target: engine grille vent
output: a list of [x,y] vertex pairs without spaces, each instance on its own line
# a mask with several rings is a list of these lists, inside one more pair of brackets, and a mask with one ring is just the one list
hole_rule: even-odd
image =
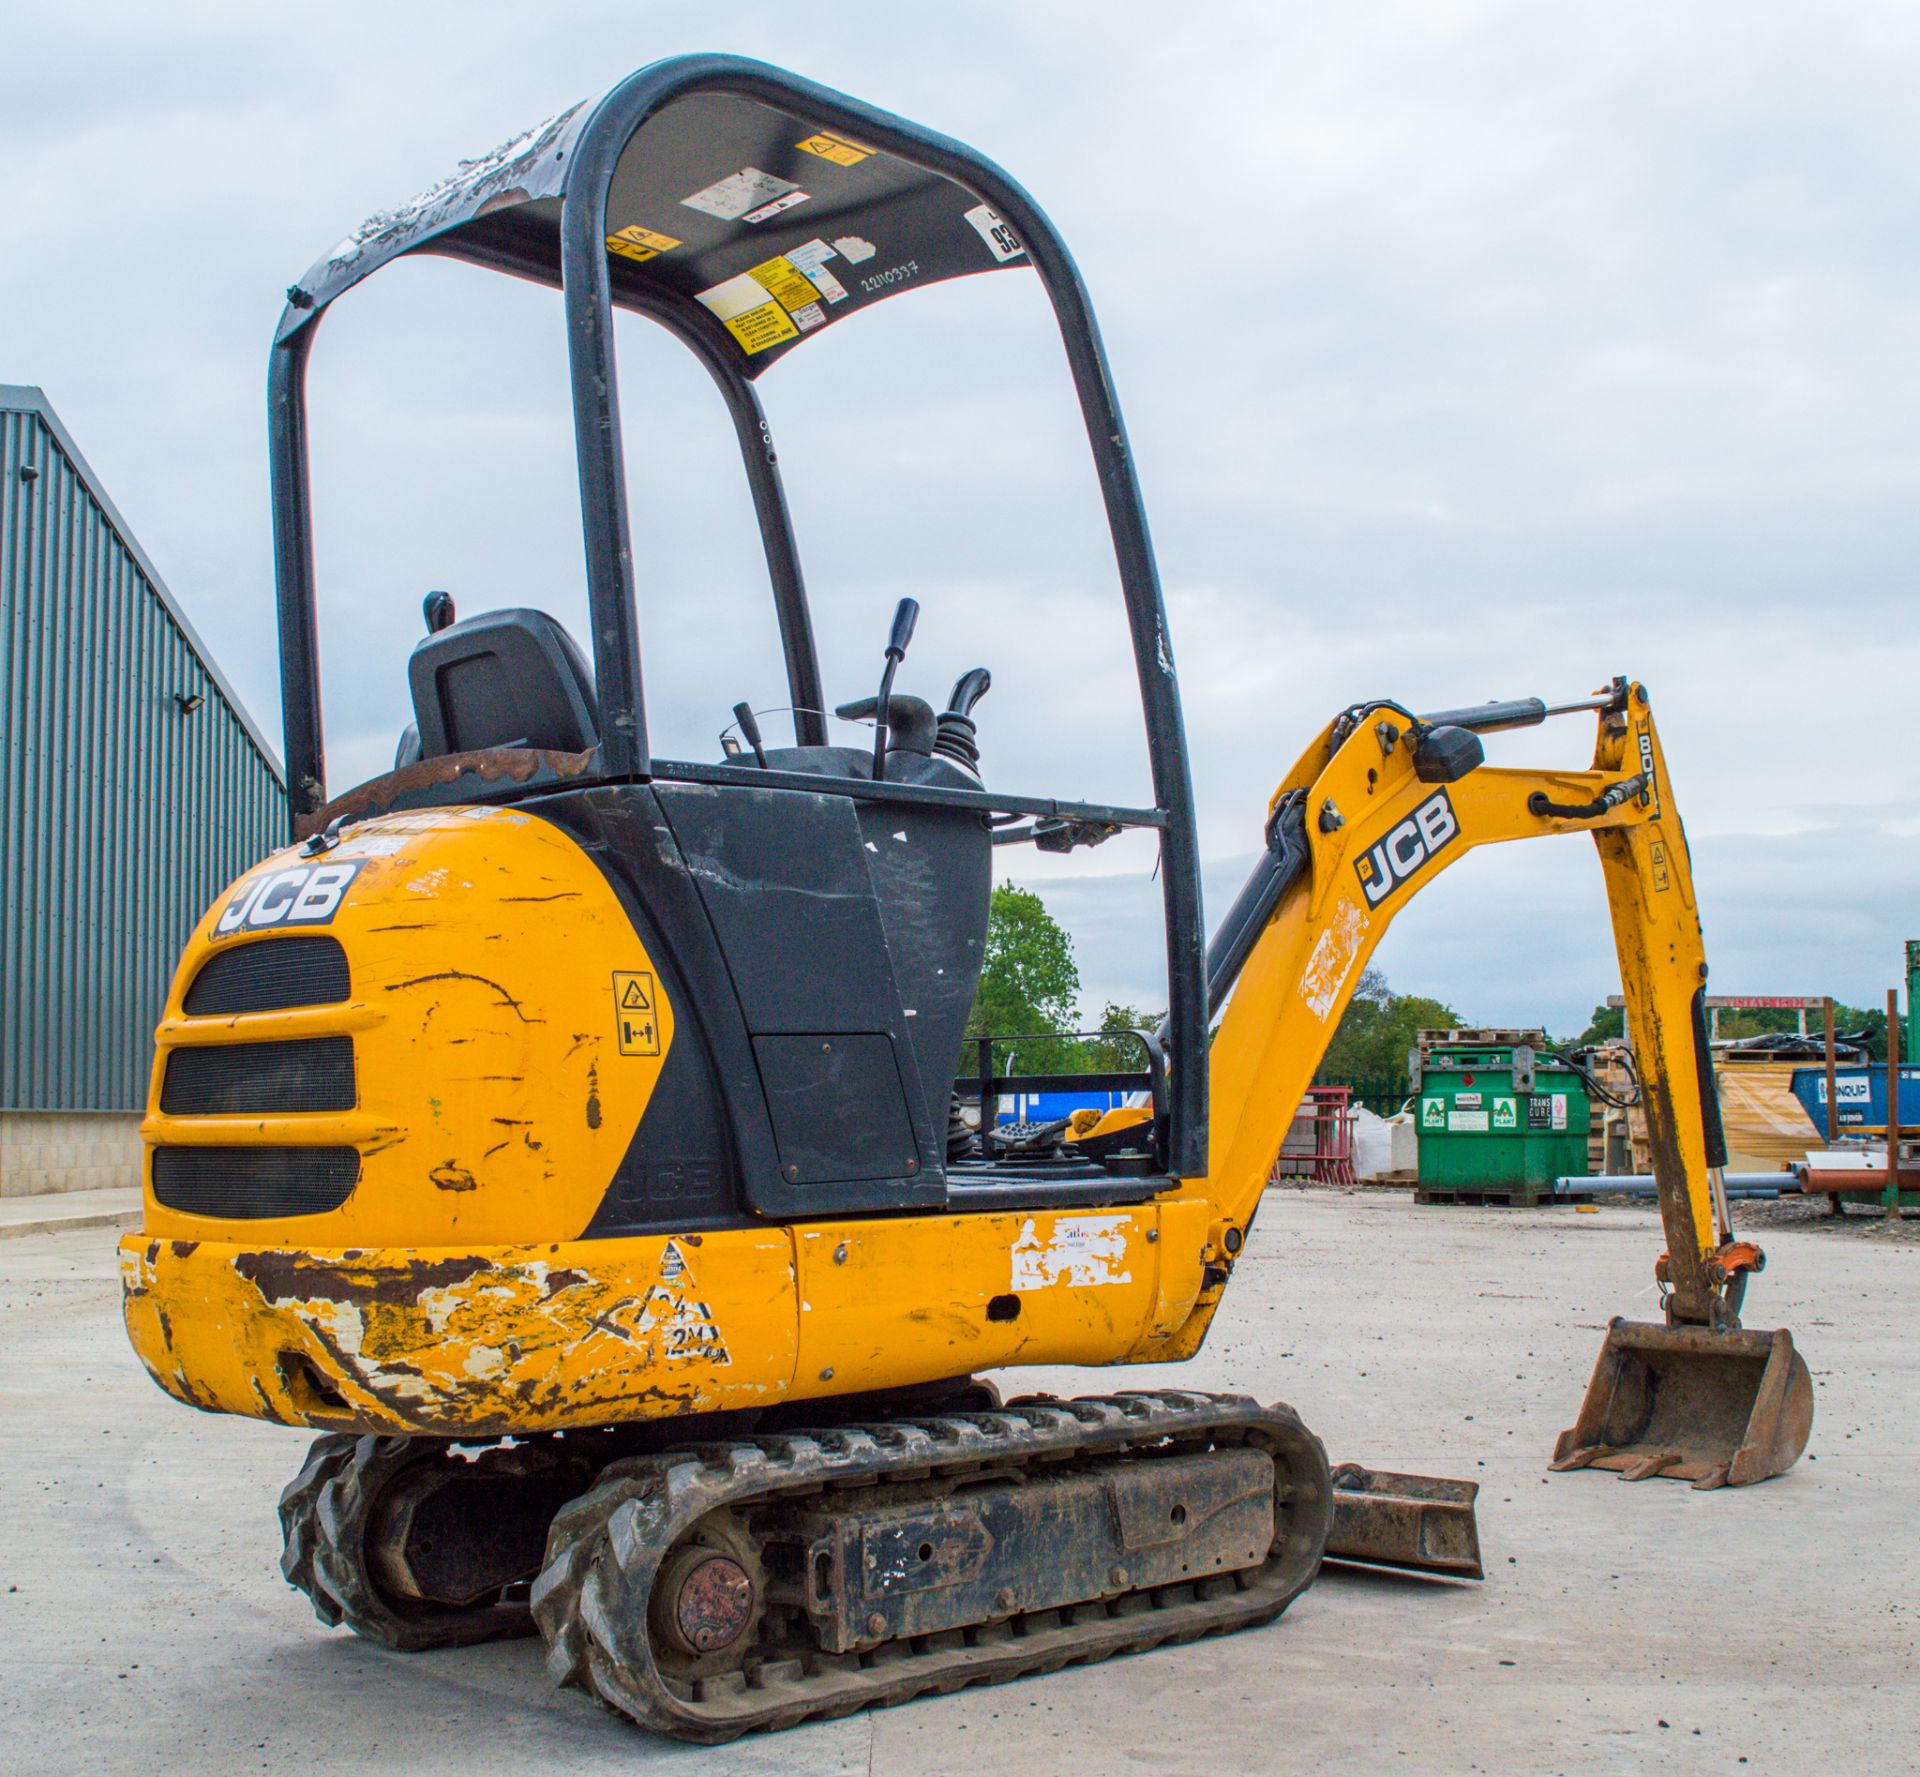
[[343,1002],[350,996],[350,975],[346,954],[338,940],[328,935],[268,939],[217,952],[198,971],[185,996],[184,1009],[188,1016],[214,1016],[278,1010]]
[[325,1213],[341,1207],[356,1185],[359,1171],[359,1153],[351,1147],[211,1147],[158,1147],[153,1154],[153,1191],[158,1203],[183,1213],[233,1219],[263,1219]]
[[351,1110],[357,1101],[352,1039],[344,1035],[310,1039],[175,1048],[168,1054],[159,1107],[166,1114],[273,1114],[289,1112]]

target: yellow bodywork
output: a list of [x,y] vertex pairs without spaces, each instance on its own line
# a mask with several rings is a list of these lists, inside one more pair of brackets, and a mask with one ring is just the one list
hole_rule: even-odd
[[[659,970],[598,866],[553,824],[516,810],[461,808],[364,820],[325,859],[360,865],[327,930],[352,959],[352,999],[338,1006],[214,1019],[186,1016],[183,995],[213,949],[256,940],[231,909],[304,860],[291,850],[265,861],[212,909],[188,945],[162,1023],[145,1137],[151,1143],[351,1144],[361,1155],[360,1183],[337,1211],[246,1224],[179,1214],[146,1195],[145,1228],[121,1241],[126,1322],[135,1348],[162,1388],[199,1407],[321,1427],[490,1435],[752,1406],[922,1383],[1012,1365],[1166,1362],[1198,1351],[1293,1114],[1370,954],[1396,911],[1430,878],[1481,843],[1591,828],[1601,850],[1632,1023],[1647,1072],[1690,1077],[1690,1001],[1705,973],[1685,849],[1644,696],[1635,686],[1626,716],[1603,717],[1593,769],[1552,773],[1481,768],[1445,788],[1459,832],[1372,907],[1357,873],[1369,849],[1404,834],[1435,791],[1366,721],[1340,742],[1324,731],[1280,788],[1309,790],[1311,866],[1282,902],[1243,970],[1211,1051],[1211,1170],[1147,1204],[1035,1214],[921,1213],[611,1239],[582,1239],[642,1118],[674,1033]],[[355,1037],[360,1103],[352,1113],[233,1118],[164,1116],[157,1106],[168,1053],[177,1045],[345,1032]],[[1688,1175],[1666,1204],[1674,1253],[1697,1264],[1716,1245],[1697,1096],[1681,1088],[1662,1099],[1669,1145]],[[1593,821],[1530,814],[1531,792],[1575,804],[1644,765],[1654,787]],[[639,978],[657,1020],[648,1032],[623,1026],[621,1000]]]

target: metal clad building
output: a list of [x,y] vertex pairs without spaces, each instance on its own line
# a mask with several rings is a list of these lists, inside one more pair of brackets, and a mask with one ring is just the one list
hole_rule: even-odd
[[101,1135],[85,1119],[115,1112],[110,1146],[130,1159],[115,1183],[138,1183],[138,1150],[127,1115],[145,1107],[153,1030],[177,955],[194,922],[225,883],[284,838],[287,803],[279,764],[39,389],[0,386],[0,1032],[0,1193],[106,1183],[76,1151]]

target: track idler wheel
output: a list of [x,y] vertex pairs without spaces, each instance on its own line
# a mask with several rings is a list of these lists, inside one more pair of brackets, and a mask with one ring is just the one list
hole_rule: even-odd
[[469,1457],[437,1439],[328,1433],[315,1441],[301,1470],[279,1499],[285,1579],[309,1598],[319,1619],[396,1650],[415,1651],[531,1634],[533,1626],[524,1594],[539,1566],[548,1525],[555,1511],[591,1481],[590,1465],[539,1445],[494,1446]]

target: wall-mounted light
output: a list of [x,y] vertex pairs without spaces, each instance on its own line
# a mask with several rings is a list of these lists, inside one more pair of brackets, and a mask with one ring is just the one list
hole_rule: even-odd
[[36,465],[30,462],[21,465],[18,471],[18,478],[22,483],[30,484],[39,478],[40,472]]
[[189,693],[175,692],[174,696],[182,715],[189,715],[199,710],[205,702],[204,695],[196,691]]

